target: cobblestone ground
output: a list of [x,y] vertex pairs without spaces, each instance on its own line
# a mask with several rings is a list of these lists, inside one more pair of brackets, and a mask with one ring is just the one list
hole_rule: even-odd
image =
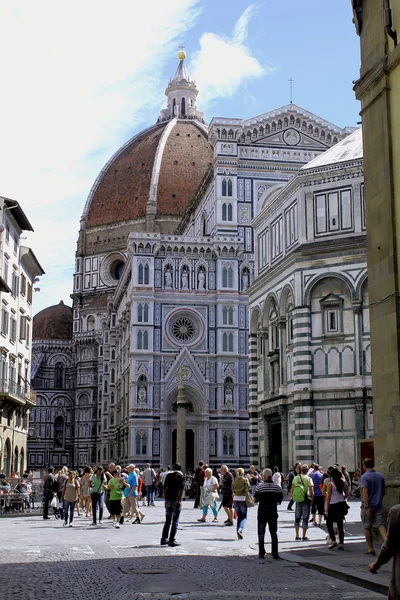
[[[176,548],[161,547],[159,543],[163,520],[163,507],[161,502],[154,507],[145,508],[146,517],[142,525],[125,524],[119,530],[113,529],[107,518],[102,527],[91,528],[89,519],[76,517],[73,528],[64,528],[54,519],[45,522],[39,517],[21,517],[0,519],[2,546],[0,552],[0,598],[6,600],[40,600],[55,599],[104,600],[116,597],[120,600],[163,600],[168,598],[194,600],[225,600],[229,598],[264,600],[284,599],[311,600],[323,598],[349,600],[375,600],[385,597],[283,560],[276,561],[269,557],[262,561],[257,558],[256,529],[256,511],[251,510],[243,541],[236,540],[235,528],[223,526],[224,515],[220,513],[218,524],[202,524],[197,522],[201,512],[192,508],[192,503],[185,502],[177,538],[182,545]],[[281,511],[280,536],[282,558],[293,543],[292,514]],[[323,543],[324,531],[310,530],[311,546],[316,543]]]

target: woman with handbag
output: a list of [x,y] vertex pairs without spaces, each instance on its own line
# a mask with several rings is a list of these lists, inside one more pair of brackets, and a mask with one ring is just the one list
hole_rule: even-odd
[[[64,527],[72,527],[74,512],[75,505],[78,500],[79,496],[80,487],[78,481],[74,472],[69,472],[67,481],[64,484],[62,492],[62,499],[64,506]],[[69,522],[68,519],[68,514],[69,516]]]
[[199,522],[206,522],[207,512],[208,514],[208,508],[211,507],[214,516],[213,523],[218,521],[217,496],[218,482],[217,478],[212,475],[212,471],[209,467],[205,471],[205,475],[203,489],[203,507],[202,505],[203,514],[202,518],[198,519]]
[[[330,475],[331,479],[327,486],[326,519],[326,524],[331,540],[330,550],[336,548],[342,550],[344,549],[344,528],[343,526],[344,518],[348,511],[348,506],[346,500],[348,496],[348,491],[349,487],[342,474],[337,468],[333,468]],[[337,524],[339,539],[339,544],[337,543],[333,524]]]
[[238,539],[243,539],[243,530],[247,520],[247,511],[246,496],[250,489],[250,483],[248,478],[244,476],[244,468],[238,468],[236,474],[235,480],[233,481],[232,488],[234,508],[237,514],[237,535]]
[[97,505],[99,508],[99,524],[102,525],[103,512],[104,506],[104,499],[105,493],[106,479],[102,467],[98,467],[94,473],[91,478],[91,492],[92,514],[93,520],[91,524],[93,526],[97,525]]

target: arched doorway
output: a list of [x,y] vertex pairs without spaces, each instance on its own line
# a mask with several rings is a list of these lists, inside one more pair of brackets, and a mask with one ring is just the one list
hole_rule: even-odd
[[[208,461],[209,451],[209,415],[208,404],[205,398],[205,393],[186,385],[184,389],[185,400],[187,404],[185,416],[186,457],[184,468],[193,470],[199,460],[203,460]],[[166,424],[162,434],[161,455],[161,464],[166,466],[172,464],[176,461],[177,431],[177,423],[176,402],[178,391],[176,385],[168,394],[165,404],[166,412]]]

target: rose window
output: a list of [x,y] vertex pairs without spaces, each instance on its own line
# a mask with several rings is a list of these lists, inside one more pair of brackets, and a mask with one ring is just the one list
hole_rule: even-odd
[[195,335],[196,331],[195,325],[192,319],[186,316],[183,316],[176,319],[173,323],[171,329],[172,334],[175,338],[181,342],[187,342],[193,339]]

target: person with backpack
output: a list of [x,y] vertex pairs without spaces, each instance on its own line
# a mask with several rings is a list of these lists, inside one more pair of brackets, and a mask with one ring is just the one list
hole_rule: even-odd
[[300,471],[301,463],[296,462],[292,470],[289,472],[287,480],[287,493],[289,497],[289,502],[287,508],[287,510],[293,511],[293,507],[294,501],[291,497],[291,492],[293,481],[295,477],[299,472]]
[[[296,502],[295,513],[295,530],[296,534],[295,539],[297,541],[306,541],[310,540],[307,536],[308,523],[310,512],[310,506],[314,495],[312,479],[307,474],[309,469],[308,465],[305,464],[301,466],[299,474],[294,477],[291,490],[291,498]],[[300,537],[300,524],[302,521],[302,537]]]

